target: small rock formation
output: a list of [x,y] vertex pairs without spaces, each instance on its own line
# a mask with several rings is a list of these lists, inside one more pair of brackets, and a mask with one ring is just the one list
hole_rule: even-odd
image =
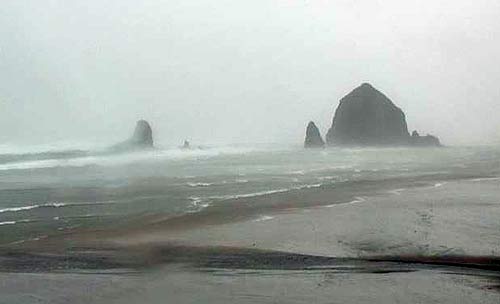
[[425,136],[420,136],[418,132],[416,130],[412,132],[412,135],[410,139],[410,144],[414,146],[426,146],[424,147],[433,146],[441,146],[440,140],[436,137],[432,135],[429,134]]
[[306,135],[304,145],[305,148],[322,148],[326,145],[322,138],[319,130],[315,124],[315,123],[311,121],[308,125],[306,131]]
[[182,147],[180,148],[185,149],[190,149],[190,142],[187,140],[185,140]]
[[153,147],[153,140],[152,131],[151,127],[147,121],[143,120],[139,120],[136,125],[133,136],[132,137],[129,141],[134,145],[140,147]]
[[408,130],[404,112],[398,107],[387,97],[368,83],[364,83],[358,87],[341,99],[334,116],[332,126],[329,130],[326,136],[326,140],[329,145],[379,146],[388,145],[401,145],[434,146],[439,145],[439,139],[430,135],[423,137],[419,136],[415,130],[411,137]]
[[152,130],[150,125],[147,121],[143,120],[139,120],[136,125],[134,132],[131,138],[127,140],[112,147],[112,150],[119,151],[137,150],[153,148],[153,139]]

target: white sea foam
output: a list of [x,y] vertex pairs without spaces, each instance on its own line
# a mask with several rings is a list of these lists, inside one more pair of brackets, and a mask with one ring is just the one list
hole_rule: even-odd
[[17,207],[12,207],[1,209],[0,208],[0,213],[10,212],[14,212],[25,211],[34,209],[39,208],[57,208],[66,206],[68,204],[62,203],[46,203],[48,204],[44,204],[38,205],[39,204],[34,205]]
[[321,181],[326,181],[333,180],[337,178],[337,176],[324,176],[316,178]]
[[303,189],[318,188],[322,186],[322,184],[320,183],[316,184],[310,184],[302,185],[294,187],[293,187],[289,190],[299,190]]
[[252,221],[256,222],[259,222],[271,220],[275,218],[276,217],[265,215],[263,215],[259,217],[256,219]]
[[33,222],[33,220],[27,219],[21,219],[23,220],[9,221],[0,222],[0,226],[7,225],[13,225],[17,224],[28,223]]
[[7,225],[12,225],[16,224],[16,221],[3,221],[5,222],[0,222],[0,226]]
[[442,182],[434,184],[434,188],[438,188],[441,187],[447,183],[445,182]]
[[476,182],[487,181],[491,181],[500,180],[500,177],[488,177],[486,178],[479,178],[471,179],[471,181]]
[[0,144],[0,155],[5,154],[27,154],[50,153],[55,153],[60,152],[80,150],[91,151],[99,151],[106,147],[106,145],[102,143],[92,142],[57,142],[49,144],[39,144],[35,145],[29,144]]
[[207,187],[215,184],[213,183],[197,182],[193,183],[187,183],[188,186],[193,187]]
[[34,205],[30,206],[15,207],[0,209],[0,213],[9,212],[13,212],[29,210],[33,209],[38,208],[41,206],[39,205]]
[[273,194],[277,193],[281,193],[290,191],[290,189],[284,188],[283,189],[279,189],[263,191],[250,193],[242,194],[229,195],[215,196],[210,197],[213,199],[220,199],[225,200],[232,199],[247,198],[261,196]]
[[205,187],[222,185],[231,184],[237,184],[248,183],[249,181],[245,179],[237,179],[233,181],[228,181],[224,180],[220,182],[215,182],[211,183],[207,182],[190,182],[186,184],[190,187]]
[[355,197],[355,199],[351,201],[348,202],[333,204],[323,206],[326,208],[331,208],[343,205],[354,204],[361,203],[366,201],[366,199],[362,197]]
[[196,210],[192,211],[195,212],[199,211],[210,206],[210,201],[199,197],[198,197],[193,196],[188,198],[191,200],[191,206],[195,208]]
[[352,204],[364,202],[366,201],[366,199],[362,197],[355,197],[355,199],[347,203],[348,204]]
[[396,189],[388,191],[388,193],[396,195],[400,195],[402,194],[400,193],[408,189],[404,188],[398,188],[400,189]]
[[288,192],[294,190],[300,190],[304,189],[317,188],[323,185],[321,184],[308,184],[304,185],[301,185],[289,188],[284,188],[269,190],[255,192],[242,194],[241,194],[214,196],[209,197],[212,199],[220,199],[224,200],[233,199],[246,198],[255,197],[274,194],[279,193],[283,193]]
[[59,159],[49,159],[24,161],[0,164],[0,171],[11,170],[20,170],[39,169],[61,167],[83,167],[92,165],[107,166],[117,166],[139,162],[170,161],[206,159],[224,155],[231,155],[246,154],[255,150],[248,148],[221,147],[219,148],[195,149],[191,150],[173,149],[158,149],[147,151],[138,151],[129,153],[109,154],[94,154],[87,156]]
[[196,205],[202,201],[202,198],[193,196],[189,197],[189,200],[190,198],[192,204]]

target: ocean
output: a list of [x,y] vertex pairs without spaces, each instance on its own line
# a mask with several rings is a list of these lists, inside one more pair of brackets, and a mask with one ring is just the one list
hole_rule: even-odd
[[[11,146],[0,146],[0,246],[40,239],[78,229],[111,229],[129,225],[149,216],[162,216],[166,218],[199,212],[212,206],[234,202],[236,208],[242,197],[246,201],[276,194],[315,188],[333,187],[347,183],[354,185],[367,181],[374,183],[402,179],[418,183],[422,177],[434,176],[438,179],[473,178],[497,179],[500,175],[500,146],[425,148],[334,148],[315,150],[304,150],[301,146],[271,145],[249,145],[204,147],[187,150],[176,148],[159,148],[148,151],[112,154],[101,148],[76,150],[57,145],[33,147]],[[402,189],[389,189],[396,193]]]

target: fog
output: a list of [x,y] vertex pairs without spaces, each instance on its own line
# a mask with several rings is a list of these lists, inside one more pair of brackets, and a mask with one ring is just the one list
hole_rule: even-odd
[[500,142],[499,104],[500,94],[500,2],[496,0],[454,0],[434,1],[368,0],[310,1],[260,0],[246,1],[224,0],[169,1],[95,0],[76,1],[3,0],[0,12],[0,143],[79,141],[116,142],[130,135],[137,119],[143,118],[151,122],[158,141],[165,145],[178,145],[186,138],[198,143],[301,143],[307,122],[314,119],[324,134],[329,127],[339,99],[362,82],[369,82],[387,95],[406,112],[409,128],[438,135],[444,144],[468,144]]

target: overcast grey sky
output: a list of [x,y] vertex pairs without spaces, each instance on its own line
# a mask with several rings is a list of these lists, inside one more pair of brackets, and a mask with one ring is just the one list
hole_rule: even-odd
[[161,143],[178,144],[185,138],[205,143],[256,142],[302,142],[306,123],[314,119],[324,134],[330,126],[334,110],[340,98],[362,82],[369,82],[387,95],[406,112],[409,128],[439,135],[444,143],[455,144],[500,141],[500,1],[496,0],[383,0],[314,0],[304,1],[282,0],[196,0],[190,1],[78,0],[2,0],[0,8],[0,142],[34,141],[43,143],[68,140],[117,141],[129,135],[137,119],[144,118],[151,122]]

